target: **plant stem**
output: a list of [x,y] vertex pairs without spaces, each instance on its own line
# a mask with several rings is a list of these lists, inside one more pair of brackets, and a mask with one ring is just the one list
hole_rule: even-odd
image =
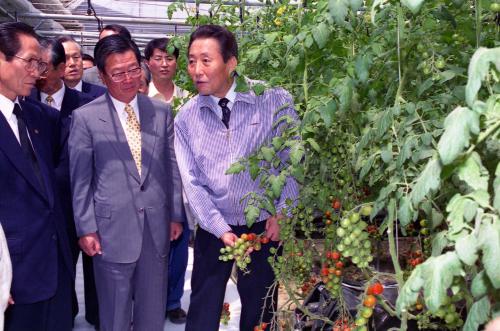
[[476,0],[475,3],[475,9],[476,29],[476,48],[479,48],[480,46],[481,25],[481,11],[482,9],[481,0]]

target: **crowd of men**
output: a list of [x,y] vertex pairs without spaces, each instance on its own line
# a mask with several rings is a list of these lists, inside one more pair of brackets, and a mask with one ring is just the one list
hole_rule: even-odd
[[[270,88],[257,97],[252,91],[236,92],[238,49],[234,35],[224,27],[213,25],[200,26],[192,33],[188,48],[188,72],[197,90],[181,108],[174,120],[171,104],[175,98],[189,98],[189,93],[174,84],[179,50],[168,53],[168,38],[153,39],[147,45],[142,56],[128,29],[120,25],[107,25],[100,33],[93,57],[82,53],[81,47],[72,37],[42,38],[23,22],[0,23],[0,212],[0,331],[4,322],[6,331],[64,331],[72,329],[78,308],[75,286],[76,265],[82,251],[86,320],[102,331],[163,331],[165,318],[185,326],[188,331],[218,331],[226,286],[233,266],[218,259],[221,247],[234,245],[240,234],[248,232],[265,233],[272,241],[260,251],[252,253],[251,274],[239,274],[237,286],[242,305],[240,329],[246,331],[263,322],[271,322],[278,293],[268,293],[275,276],[267,261],[271,247],[278,247],[280,214],[270,215],[263,211],[251,229],[246,226],[242,198],[247,192],[260,190],[247,171],[229,176],[224,173],[233,162],[248,155],[280,133],[280,127],[272,126],[281,115],[297,118],[291,96],[280,88]],[[187,314],[181,307],[190,236],[195,219],[196,229],[190,304]],[[280,198],[276,200],[276,211],[285,208],[287,199],[295,200],[298,193],[297,183],[290,177]]]

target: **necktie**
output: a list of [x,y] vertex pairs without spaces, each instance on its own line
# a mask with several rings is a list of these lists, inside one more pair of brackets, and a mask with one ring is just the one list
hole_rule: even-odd
[[20,106],[16,103],[14,107],[14,111],[13,112],[17,119],[18,127],[20,142],[21,147],[25,156],[30,162],[32,166],[34,173],[38,180],[41,186],[42,190],[46,190],[43,181],[38,163],[36,156],[30,141],[28,135],[26,124],[24,117],[23,112]]
[[141,132],[140,125],[133,109],[128,103],[124,109],[128,116],[126,122],[126,128],[125,132],[128,143],[138,171],[141,176]]
[[49,94],[46,98],[46,101],[47,105],[52,106],[54,101],[53,97],[50,95]]
[[222,109],[222,121],[226,127],[227,128],[228,128],[231,112],[231,111],[227,106],[229,102],[230,101],[226,98],[221,98],[218,103],[219,105]]

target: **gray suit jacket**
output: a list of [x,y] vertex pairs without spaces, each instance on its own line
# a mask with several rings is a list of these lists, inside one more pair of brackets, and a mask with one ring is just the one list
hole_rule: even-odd
[[88,83],[104,87],[106,87],[99,75],[99,72],[97,66],[95,66],[84,70],[82,80]]
[[100,237],[104,261],[119,263],[131,263],[137,261],[141,251],[144,225],[144,221],[148,222],[155,245],[160,256],[164,256],[168,253],[170,240],[169,236],[171,220],[180,221],[182,209],[181,183],[176,161],[173,141],[174,137],[173,118],[170,106],[139,94],[138,99],[142,146],[142,176],[139,175],[116,111],[108,93],[74,111],[69,140],[70,172],[75,221],[78,236],[96,232]]

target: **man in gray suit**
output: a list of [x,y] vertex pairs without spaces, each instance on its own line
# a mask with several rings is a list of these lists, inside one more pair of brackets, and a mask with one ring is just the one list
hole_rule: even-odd
[[141,77],[140,54],[135,42],[117,35],[101,39],[96,46],[97,64],[101,77],[108,87],[108,93],[74,111],[69,141],[70,169],[75,220],[80,246],[93,260],[99,307],[101,331],[128,331],[133,323],[133,331],[163,331],[166,298],[169,243],[182,233],[181,216],[182,201],[179,175],[173,145],[173,120],[170,106],[137,93]]

